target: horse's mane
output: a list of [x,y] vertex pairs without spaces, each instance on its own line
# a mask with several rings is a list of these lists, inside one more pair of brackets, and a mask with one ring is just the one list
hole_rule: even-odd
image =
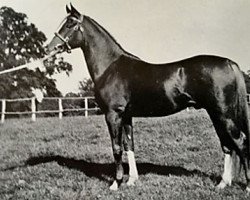
[[130,53],[123,49],[123,48],[110,33],[97,22],[95,20],[88,16],[84,15],[84,19],[85,18],[97,27],[100,31],[100,32],[104,32],[108,37],[110,37],[113,42],[128,56],[138,59],[139,59],[138,57]]

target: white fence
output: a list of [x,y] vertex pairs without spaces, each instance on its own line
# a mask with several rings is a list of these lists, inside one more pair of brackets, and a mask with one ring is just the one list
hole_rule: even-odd
[[[34,98],[30,98],[10,99],[0,99],[2,107],[1,108],[1,123],[4,123],[6,114],[7,115],[11,115],[16,114],[14,115],[23,114],[30,114],[31,116],[32,121],[36,121],[36,116],[37,114],[46,113],[58,113],[58,116],[61,120],[63,116],[63,112],[74,111],[84,111],[84,117],[88,117],[89,110],[90,111],[96,111],[100,109],[96,106],[93,108],[89,108],[89,103],[88,103],[90,99],[94,100],[96,98],[92,97],[46,97],[42,99],[45,100],[57,100],[58,104],[58,110],[37,110],[36,103],[36,99]],[[10,112],[6,112],[6,104],[9,102],[19,102],[22,101],[30,101],[31,109],[31,111]],[[63,108],[63,104],[62,101],[64,100],[84,100],[84,108]],[[247,94],[247,101],[249,105],[250,103],[250,94]]]
[[[63,116],[63,112],[70,111],[84,111],[84,116],[87,117],[88,117],[89,110],[90,111],[96,111],[100,109],[96,106],[93,108],[89,108],[89,100],[92,99],[92,100],[96,98],[92,97],[46,97],[42,99],[45,100],[56,100],[58,103],[58,109],[56,110],[37,110],[36,103],[36,98],[30,98],[10,99],[0,99],[1,103],[1,123],[4,123],[6,115],[11,115],[26,114],[30,114],[31,116],[32,121],[36,121],[36,116],[37,114],[46,113],[58,113],[58,117],[61,119]],[[9,102],[20,102],[22,101],[29,101],[31,106],[31,111],[10,112],[7,112],[6,109],[6,104]],[[84,108],[63,108],[63,100],[83,100],[84,102]]]

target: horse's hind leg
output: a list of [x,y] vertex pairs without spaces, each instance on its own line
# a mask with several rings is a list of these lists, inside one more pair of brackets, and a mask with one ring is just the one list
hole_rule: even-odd
[[134,185],[134,183],[138,178],[138,173],[136,165],[136,163],[134,155],[134,146],[133,133],[132,118],[130,117],[124,117],[123,120],[124,133],[126,133],[122,136],[124,136],[124,146],[125,150],[127,153],[129,168],[129,179],[127,183],[127,185]]
[[247,143],[248,142],[249,142],[246,138],[244,134],[243,141],[242,156],[244,171],[245,169],[245,175],[247,182],[247,184],[246,191],[250,193],[250,153],[248,147],[249,147]]
[[115,179],[113,183],[110,187],[111,190],[117,190],[119,185],[122,181],[123,175],[122,156],[123,151],[122,148],[122,120],[118,113],[115,112],[115,111],[111,111],[106,114],[106,120],[110,134],[112,145],[113,153],[115,161],[116,171]]
[[228,185],[232,185],[231,184],[233,177],[233,167],[236,166],[236,156],[231,156],[235,153],[242,157],[242,155],[244,144],[244,135],[236,125],[232,119],[225,117],[226,115],[219,114],[217,115],[214,113],[209,113],[211,119],[214,125],[216,131],[221,143],[222,149],[225,155],[224,164],[224,171],[222,177],[222,179],[218,186],[218,188],[222,189]]
[[247,180],[247,184],[246,191],[250,193],[250,163],[249,159],[245,158],[244,161],[245,175]]

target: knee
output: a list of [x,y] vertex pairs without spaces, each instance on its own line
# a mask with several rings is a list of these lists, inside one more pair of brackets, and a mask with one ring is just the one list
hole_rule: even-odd
[[113,153],[114,155],[118,155],[119,156],[122,152],[122,147],[120,145],[116,144],[114,144],[113,149]]
[[106,122],[110,125],[112,125],[113,123],[113,125],[118,123],[119,121],[119,117],[117,113],[115,112],[110,112],[105,115]]

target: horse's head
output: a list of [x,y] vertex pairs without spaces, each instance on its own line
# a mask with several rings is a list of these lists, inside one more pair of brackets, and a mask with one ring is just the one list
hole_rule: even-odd
[[55,35],[51,42],[46,46],[47,53],[51,53],[56,51],[59,52],[67,51],[70,52],[70,50],[82,46],[83,41],[83,35],[84,31],[83,26],[83,20],[84,16],[79,13],[71,4],[70,7],[66,6],[67,16],[63,21],[60,26],[57,32],[55,32]]

